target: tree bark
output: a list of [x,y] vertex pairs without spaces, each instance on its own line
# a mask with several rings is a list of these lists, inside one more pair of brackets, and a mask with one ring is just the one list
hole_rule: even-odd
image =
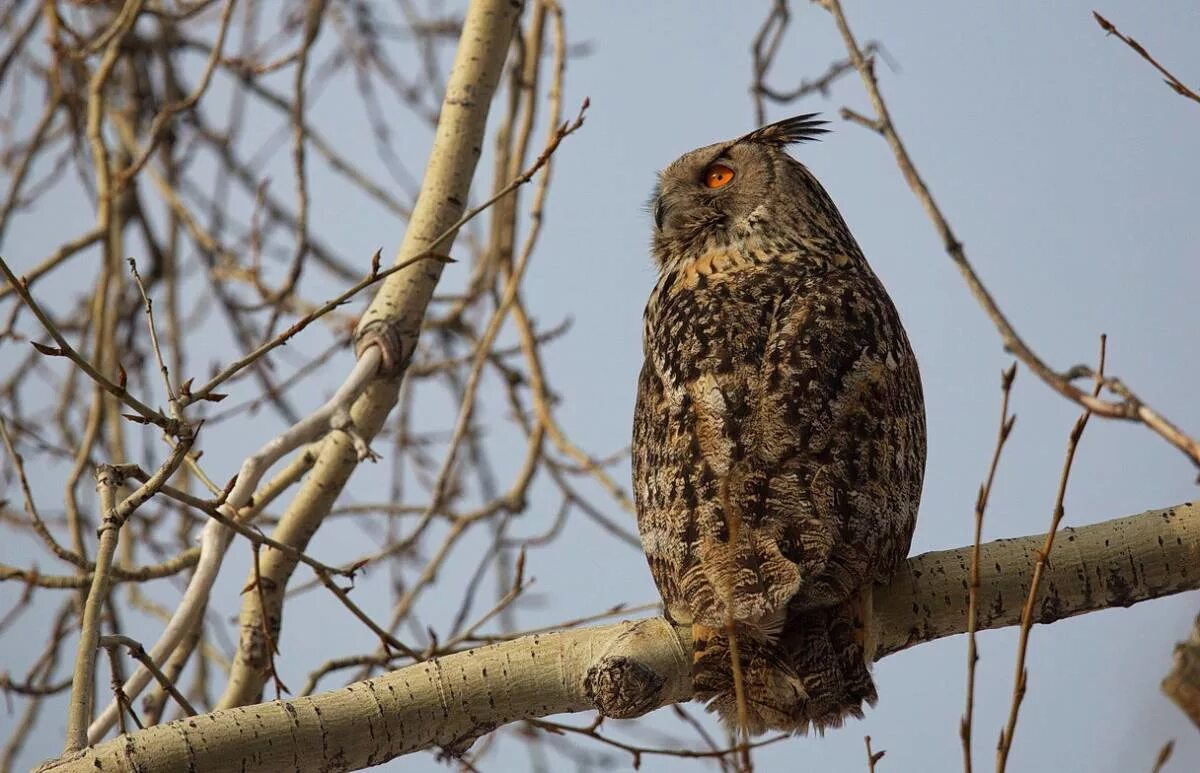
[[[229,709],[141,730],[45,765],[41,770],[62,773],[93,771],[268,771],[284,768],[297,771],[355,770],[433,746],[461,752],[477,737],[507,722],[596,708],[609,717],[630,717],[691,697],[688,631],[674,629],[661,617],[612,625],[529,636],[423,662],[333,691],[304,698]],[[1188,503],[1088,526],[1061,529],[1038,595],[1036,623],[1049,623],[1086,612],[1132,604],[1200,587],[1200,507]],[[876,588],[877,658],[966,630],[970,546],[920,555],[908,560],[890,585]],[[979,630],[1017,625],[1031,578],[1034,555],[1045,539],[1042,535],[994,541],[981,547]]]

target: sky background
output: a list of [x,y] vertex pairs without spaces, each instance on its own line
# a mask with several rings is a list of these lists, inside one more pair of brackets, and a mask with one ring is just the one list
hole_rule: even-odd
[[[1025,339],[1055,367],[1094,361],[1100,332],[1108,333],[1108,369],[1194,436],[1200,430],[1197,292],[1200,288],[1200,106],[1172,93],[1147,63],[1096,26],[1093,7],[1142,43],[1187,83],[1200,81],[1200,7],[1188,2],[1034,3],[846,3],[859,42],[882,41],[894,66],[878,65],[881,86],[907,147],[987,285]],[[568,40],[588,48],[568,64],[565,110],[590,97],[587,124],[559,149],[543,236],[524,286],[531,312],[544,327],[570,318],[572,331],[544,352],[562,423],[581,446],[602,456],[628,445],[640,346],[641,310],[656,276],[647,253],[651,225],[644,205],[658,169],[689,149],[753,129],[750,44],[768,4],[698,2],[565,2]],[[880,137],[836,117],[841,106],[870,111],[857,77],[839,80],[829,96],[769,109],[769,120],[819,109],[833,121],[831,136],[795,150],[830,192],[901,312],[922,368],[929,423],[929,458],[914,553],[968,544],[975,494],[990,458],[999,403],[998,374],[1009,363],[994,329],[972,299]],[[1035,628],[1028,661],[1030,681],[1011,758],[1012,770],[1148,771],[1164,741],[1177,739],[1171,772],[1200,770],[1200,738],[1159,689],[1174,643],[1186,636],[1200,595],[1191,593]],[[953,637],[889,657],[874,669],[881,702],[865,719],[819,737],[793,739],[755,753],[758,770],[866,770],[863,735],[888,752],[879,771],[951,770],[962,766],[958,730],[964,695],[965,637]],[[1196,470],[1179,452],[1141,426],[1093,420],[1083,438],[1066,503],[1066,525],[1078,526],[1194,498]],[[524,628],[657,598],[642,555],[578,517],[551,548],[531,553],[527,571],[538,583],[518,618]],[[1006,450],[984,528],[986,539],[1043,532],[1049,522],[1066,436],[1079,410],[1021,371],[1011,398],[1018,424]],[[313,161],[313,229],[364,268],[377,246],[387,255],[400,244],[403,222],[362,197],[348,198],[325,166]],[[373,640],[335,604],[312,594],[285,615],[279,667],[290,684],[333,654],[371,650]],[[987,766],[1009,705],[1016,635],[1012,629],[981,634],[976,708],[976,762]],[[67,183],[53,207],[24,214],[0,245],[7,260],[24,270],[93,219],[89,203]],[[782,90],[819,74],[845,52],[829,15],[800,2],[769,82]],[[384,177],[353,89],[325,88],[313,102],[314,120],[339,147]],[[244,456],[283,427],[265,412],[205,437],[217,480],[228,478]],[[11,630],[0,636],[0,667],[19,672],[38,649],[56,599],[45,592],[46,604],[28,615],[28,642]],[[376,536],[338,520],[323,527],[309,551],[331,564],[370,549]],[[213,598],[230,637],[250,551],[236,543]],[[50,702],[45,723],[21,760],[28,765],[59,752],[65,708]],[[431,134],[410,117],[396,125],[401,160],[419,177]],[[421,609],[422,622],[435,625],[453,613],[457,597],[453,565]],[[348,371],[347,355],[295,395],[299,410],[315,408]],[[558,502],[540,482],[519,532],[534,534],[548,522]],[[387,489],[385,471],[365,468],[353,480],[346,500],[378,500]],[[379,571],[355,598],[381,620],[389,610],[387,574]],[[511,735],[480,768],[517,771],[531,761]],[[216,331],[192,356],[196,362],[231,359],[226,340]],[[522,446],[497,440],[499,480],[511,479]],[[49,469],[32,471],[40,497],[61,499],[61,477]],[[424,753],[394,761],[381,770],[436,770],[444,766]],[[70,300],[79,289],[69,275],[40,291],[47,302]],[[449,423],[449,407],[432,393],[420,408],[431,425]],[[285,142],[274,159],[277,193],[291,195]],[[27,564],[27,543],[0,541],[0,562]],[[583,747],[624,770],[631,760],[590,743]],[[689,762],[650,757],[642,770],[674,770]],[[159,629],[148,617],[128,624],[149,643]],[[444,287],[460,287],[470,266],[448,266]],[[472,569],[483,539],[462,547],[464,573]],[[20,588],[0,585],[0,612],[16,600]],[[572,769],[576,763],[551,753],[545,770]],[[305,284],[309,297],[328,297],[342,285],[316,286]],[[178,593],[172,582],[150,589],[166,604]],[[472,195],[479,200],[490,168],[485,156]],[[675,729],[676,723],[660,711],[645,727]],[[265,139],[280,126],[273,120],[250,127]],[[392,3],[378,2],[380,17],[399,17]],[[316,333],[295,351],[320,351]],[[0,736],[15,715],[0,707]],[[497,399],[489,419],[502,422],[503,406]],[[397,61],[416,64],[411,53],[397,48]],[[610,502],[607,515],[628,519]],[[613,475],[629,480],[624,461]]]

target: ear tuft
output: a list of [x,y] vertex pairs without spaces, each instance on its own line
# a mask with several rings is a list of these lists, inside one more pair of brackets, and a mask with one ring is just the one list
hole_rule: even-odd
[[799,142],[819,141],[820,135],[830,132],[823,127],[829,122],[819,119],[819,113],[808,113],[788,118],[759,128],[742,137],[738,142],[757,142],[782,147]]

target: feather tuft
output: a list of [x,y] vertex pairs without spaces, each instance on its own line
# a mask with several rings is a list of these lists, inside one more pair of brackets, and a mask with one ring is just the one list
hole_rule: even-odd
[[795,116],[764,126],[749,133],[738,140],[738,142],[757,142],[782,147],[795,143],[817,141],[830,130],[823,128],[829,122],[819,119],[820,113],[809,113]]

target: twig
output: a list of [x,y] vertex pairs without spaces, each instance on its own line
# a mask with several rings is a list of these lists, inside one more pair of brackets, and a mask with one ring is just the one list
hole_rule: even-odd
[[1174,747],[1174,741],[1173,739],[1166,742],[1160,749],[1156,758],[1152,773],[1161,773],[1165,768],[1166,764],[1170,759],[1172,755]]
[[[163,495],[203,512],[209,517],[244,537],[256,545],[269,547],[284,553],[290,557],[309,566],[318,574],[337,575],[352,579],[361,564],[352,569],[344,569],[330,566],[285,543],[280,542],[258,532],[253,528],[245,525],[242,521],[248,514],[242,511],[237,518],[231,518],[222,512],[221,504],[201,499],[168,485],[163,485],[159,488]],[[134,467],[126,473],[131,477],[143,481],[148,479],[148,475],[142,469]],[[257,509],[261,509],[261,503]]]
[[186,698],[181,694],[176,686],[157,665],[145,650],[141,643],[127,636],[121,635],[104,635],[99,638],[98,646],[112,649],[120,647],[125,647],[131,655],[150,671],[156,680],[164,689],[180,706],[187,716],[194,716],[198,713]]
[[[317,576],[325,587],[332,593],[361,621],[374,633],[379,637],[385,648],[393,649],[415,660],[422,659],[422,656],[400,641],[394,636],[384,630],[350,599],[347,593],[335,583],[327,572],[317,569]],[[260,599],[260,603],[266,608],[265,604]]]
[[633,768],[639,768],[642,756],[662,756],[689,759],[720,759],[743,752],[745,748],[755,749],[774,744],[789,738],[787,734],[776,735],[762,740],[734,745],[723,749],[701,750],[643,747],[625,743],[599,733],[597,727],[580,727],[539,719],[528,719],[527,724],[545,731],[558,734],[567,733],[584,735],[604,744],[629,753],[633,759]]
[[[75,611],[74,600],[68,600],[61,605],[51,632],[49,643],[46,649],[30,670],[27,681],[31,690],[40,690],[55,687],[60,687],[56,692],[69,688],[71,679],[67,679],[65,685],[51,683],[53,675],[58,665],[66,634],[74,631]],[[39,700],[30,700],[20,719],[14,723],[8,741],[0,755],[0,770],[7,771],[13,769],[13,762],[34,729],[41,710],[45,703]]]
[[[62,95],[51,83],[47,96],[46,103],[41,116],[29,139],[28,148],[15,168],[7,173],[10,177],[8,193],[0,209],[0,243],[3,238],[12,214],[19,206],[21,189],[38,154],[45,150],[47,144],[45,140],[50,132],[55,117],[62,105]],[[40,15],[34,14],[35,19]]]
[[119,733],[123,736],[129,732],[125,721],[126,712],[133,720],[138,730],[144,729],[145,726],[135,712],[128,697],[124,692],[121,685],[120,664],[115,647],[106,648],[110,663],[110,687],[114,694],[115,699],[120,710],[119,717]]
[[790,21],[790,13],[787,0],[776,0],[772,4],[771,8],[755,36],[751,49],[752,54],[754,79],[751,89],[755,102],[756,125],[763,125],[766,121],[765,106],[763,98],[767,93],[765,86],[765,79],[768,71],[781,44],[783,35]]
[[[765,97],[779,103],[789,103],[816,94],[827,97],[834,83],[845,74],[855,71],[853,63],[849,58],[832,62],[822,74],[813,79],[803,79],[795,88],[786,91],[774,89],[763,82],[756,83],[755,89]],[[863,47],[863,54],[868,57],[884,53],[878,41],[868,41]]]
[[290,110],[290,117],[292,125],[292,157],[297,198],[296,219],[297,238],[291,266],[283,285],[279,290],[270,293],[263,301],[272,307],[270,317],[265,327],[266,334],[270,335],[284,309],[283,301],[289,298],[294,291],[303,271],[310,241],[310,228],[309,219],[310,197],[306,163],[306,141],[304,121],[307,99],[306,82],[311,52],[320,31],[327,0],[306,0],[304,12],[302,40],[297,55],[297,64],[293,80],[293,99]]
[[1164,76],[1164,82],[1176,93],[1200,104],[1200,94],[1187,86],[1158,62],[1140,43],[1124,34],[1113,24],[1097,12],[1093,10],[1093,16],[1098,24],[1106,33],[1117,37],[1149,63]]
[[42,518],[35,503],[25,470],[23,458],[17,451],[8,430],[6,422],[0,416],[0,437],[9,456],[13,462],[21,488],[25,509],[35,532],[53,553],[60,558],[80,568],[88,567],[86,559],[62,546],[55,538]]
[[[39,278],[57,267],[67,259],[100,241],[105,235],[105,231],[99,228],[94,228],[81,235],[63,243],[46,259],[22,275],[22,284],[26,289],[30,286]],[[8,281],[4,287],[0,287],[0,300],[17,291],[17,286]]]
[[217,63],[221,60],[225,41],[237,0],[226,0],[219,22],[217,36],[196,88],[185,98],[165,105],[154,117],[147,133],[148,138],[138,156],[126,167],[119,172],[114,182],[118,190],[128,185],[144,166],[157,146],[174,116],[181,112],[191,110],[198,102],[208,88]]
[[138,400],[123,387],[114,383],[100,372],[68,343],[54,322],[33,298],[24,282],[14,274],[4,259],[0,256],[0,270],[10,285],[35,315],[55,342],[58,348],[35,344],[39,352],[48,356],[65,356],[82,370],[100,387],[133,409],[144,423],[154,424],[168,434],[177,436],[184,431],[179,420],[170,419]]
[[522,636],[528,636],[573,628],[613,617],[624,616],[637,612],[661,611],[661,602],[632,605],[620,604],[599,613],[575,618],[550,625],[529,629],[514,633],[488,635],[484,634],[472,637],[471,641],[483,643],[492,643],[509,640]]
[[[1001,731],[997,747],[996,768],[997,773],[1004,773],[1009,755],[1021,705],[1026,691],[1028,674],[1025,664],[1029,638],[1034,620],[1034,610],[1037,600],[1039,587],[1060,525],[1065,513],[1064,502],[1068,481],[1079,442],[1092,412],[1086,408],[1072,428],[1060,477],[1050,524],[1042,548],[1037,552],[1028,594],[1022,611],[1012,699],[1006,727]],[[1106,357],[1106,337],[1101,334],[1099,360],[1096,379],[1095,393],[1099,392],[1104,379],[1104,369]]]
[[867,735],[864,738],[869,773],[876,773],[876,768],[877,764],[886,754],[885,749],[878,752],[872,752],[871,736]]
[[182,416],[177,401],[176,393],[171,383],[167,366],[163,357],[156,329],[153,311],[153,303],[146,290],[145,285],[137,269],[136,261],[131,257],[128,261],[129,267],[143,301],[152,348],[164,383],[165,390],[175,418],[182,420]]
[[960,733],[963,749],[964,773],[971,773],[973,768],[972,755],[972,738],[976,666],[978,661],[976,638],[976,629],[978,621],[978,596],[980,584],[980,548],[984,515],[989,499],[1002,450],[1015,424],[1016,415],[1009,415],[1008,409],[1012,385],[1015,378],[1017,366],[1014,362],[1001,376],[1002,401],[999,428],[992,458],[985,481],[980,487],[976,500],[970,574],[968,590],[966,707],[960,725]]

